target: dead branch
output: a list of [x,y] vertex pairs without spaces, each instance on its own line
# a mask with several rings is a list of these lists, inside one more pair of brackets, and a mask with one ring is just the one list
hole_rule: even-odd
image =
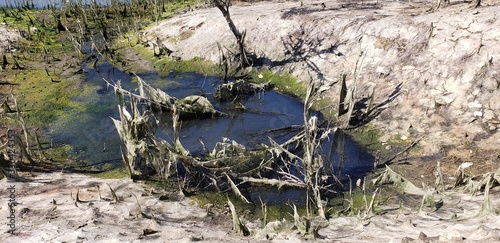
[[229,183],[234,194],[240,198],[243,201],[248,204],[250,204],[250,200],[249,202],[248,199],[246,199],[238,188],[236,184],[232,181],[230,177],[226,174],[226,177]]
[[229,10],[229,8],[231,5],[231,0],[213,0],[214,5],[220,10],[224,17],[231,31],[236,38],[238,46],[239,46],[240,62],[240,66],[241,68],[245,68],[251,66],[254,62],[248,58],[248,52],[246,51],[245,44],[245,37],[246,33],[245,31],[241,32],[238,29],[231,18]]
[[243,224],[238,216],[235,208],[232,202],[231,202],[228,197],[228,205],[229,205],[232,216],[233,222],[233,231],[238,234],[245,236],[251,235],[250,234],[250,232],[248,228]]
[[243,177],[239,178],[242,179],[244,184],[246,182],[250,183],[274,186],[278,188],[286,187],[297,188],[305,188],[307,187],[305,183],[301,182],[293,181],[289,181],[274,179],[261,178],[247,177]]
[[348,109],[344,108],[348,105],[349,102],[346,99],[347,95],[347,91],[346,78],[347,75],[343,73],[340,77],[341,77],[341,89],[339,98],[340,98],[339,102],[338,113],[338,117],[339,117],[347,113]]
[[404,149],[390,158],[385,161],[385,162],[378,164],[377,162],[375,165],[376,168],[381,168],[386,166],[392,164],[392,161],[401,155],[407,152],[417,145],[419,141],[420,141],[422,137],[420,137],[416,139],[409,145]]
[[22,139],[18,136],[16,134],[16,141],[17,141],[22,152],[31,164],[35,164],[35,161],[32,159],[31,154],[30,148],[29,137],[28,138],[29,133],[24,120],[22,116],[16,99],[11,88],[11,96],[14,102],[18,119],[19,122],[23,130],[24,135],[25,139],[25,144],[23,145]]

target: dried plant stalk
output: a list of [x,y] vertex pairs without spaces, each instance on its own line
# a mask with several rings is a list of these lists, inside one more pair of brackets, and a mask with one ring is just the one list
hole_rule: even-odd
[[246,236],[250,235],[250,232],[248,228],[243,224],[238,216],[235,208],[232,202],[228,199],[228,205],[229,205],[232,216],[233,224],[233,231],[237,234],[241,235]]

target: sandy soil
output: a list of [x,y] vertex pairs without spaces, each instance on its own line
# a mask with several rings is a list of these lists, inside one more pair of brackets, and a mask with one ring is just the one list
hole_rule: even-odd
[[[189,242],[199,240],[211,242],[231,242],[227,238],[231,231],[226,224],[213,224],[205,209],[194,206],[189,199],[176,197],[165,192],[157,191],[143,184],[133,183],[127,179],[103,180],[77,174],[51,173],[28,178],[29,182],[20,182],[14,183],[16,189],[15,196],[18,203],[15,214],[16,220],[16,234],[12,235],[5,233],[5,220],[8,216],[7,211],[7,200],[5,196],[10,194],[4,189],[12,184],[2,180],[1,184],[1,204],[2,232],[0,236],[3,242],[135,242],[144,241],[167,242]],[[108,183],[120,199],[120,203],[113,203]],[[83,202],[75,203],[77,191],[79,189],[79,197]],[[148,230],[153,230],[158,232],[150,235],[144,233]],[[100,189],[103,200],[99,198],[98,185]],[[167,197],[166,201],[159,200],[160,196]],[[144,215],[140,214],[138,209],[139,204]],[[237,236],[231,239],[236,240]]]

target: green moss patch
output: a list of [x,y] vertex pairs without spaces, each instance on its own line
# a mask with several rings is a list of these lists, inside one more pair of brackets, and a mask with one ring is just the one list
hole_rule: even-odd
[[250,73],[250,77],[252,82],[259,83],[267,83],[269,82],[275,85],[279,91],[288,95],[303,99],[304,99],[306,94],[307,88],[302,82],[298,82],[297,78],[286,72],[281,74],[277,74],[268,69],[263,69],[259,71],[255,70]]
[[57,117],[66,118],[68,113],[66,111],[67,109],[80,110],[84,109],[79,103],[71,100],[79,91],[74,87],[74,83],[66,80],[60,80],[60,82],[52,82],[44,70],[37,69],[19,70],[21,71],[11,70],[7,71],[6,79],[11,82],[17,84],[14,94],[18,100],[19,107],[26,121],[29,126],[42,127],[47,125],[53,121]]
[[[262,207],[259,202],[255,205],[251,204],[248,204],[231,194],[222,193],[218,192],[204,192],[191,197],[190,198],[200,206],[205,206],[209,204],[213,205],[217,208],[223,208],[227,203],[228,197],[234,205],[239,215],[247,220],[251,221],[258,220],[263,220],[264,214]],[[289,221],[293,221],[293,206],[288,204],[280,204],[278,205],[266,205],[266,211],[267,209],[266,217],[267,215],[266,221],[268,222],[285,219]],[[306,211],[305,207],[298,207],[297,208],[299,215],[306,215]]]
[[382,147],[382,143],[378,140],[382,137],[382,132],[378,129],[369,124],[364,126],[363,126],[356,129],[348,130],[347,133],[354,138],[356,142],[357,142],[365,147],[371,148],[374,149],[381,149]]
[[127,172],[125,168],[122,167],[124,166],[119,166],[108,164],[107,164],[102,168],[103,172],[99,173],[90,173],[87,175],[94,177],[104,179],[118,179],[127,178],[129,177]]

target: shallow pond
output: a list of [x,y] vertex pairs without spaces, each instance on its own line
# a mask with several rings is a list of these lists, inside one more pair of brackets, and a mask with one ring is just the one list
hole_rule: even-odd
[[[195,94],[206,96],[218,110],[228,114],[230,116],[208,119],[187,121],[182,123],[180,137],[184,147],[194,154],[201,154],[205,152],[205,148],[200,141],[210,150],[225,137],[233,140],[249,148],[255,148],[260,144],[269,144],[269,136],[279,142],[283,142],[295,135],[298,129],[278,129],[303,124],[303,104],[298,100],[274,91],[260,93],[238,101],[245,107],[245,111],[237,111],[230,108],[230,103],[218,103],[213,100],[213,93],[221,79],[217,77],[211,77],[193,73],[171,73],[166,76],[160,76],[155,73],[140,73],[139,76],[152,86],[162,89],[170,95],[180,98]],[[83,108],[68,110],[69,118],[57,120],[50,128],[54,144],[70,144],[73,148],[74,155],[80,160],[91,165],[101,165],[105,163],[113,163],[121,166],[120,140],[110,117],[119,119],[117,106],[118,102],[112,87],[108,87],[102,78],[115,81],[120,80],[123,88],[137,93],[137,84],[133,75],[113,67],[105,62],[94,69],[84,65],[85,77],[82,91],[75,99],[83,104]],[[322,146],[323,152],[332,159],[332,168],[341,179],[345,179],[347,175],[354,179],[361,177],[373,168],[374,158],[344,133],[338,132],[330,140]],[[172,140],[171,118],[169,113],[155,114],[160,124],[156,135],[168,141]],[[321,114],[315,114],[321,118]]]

